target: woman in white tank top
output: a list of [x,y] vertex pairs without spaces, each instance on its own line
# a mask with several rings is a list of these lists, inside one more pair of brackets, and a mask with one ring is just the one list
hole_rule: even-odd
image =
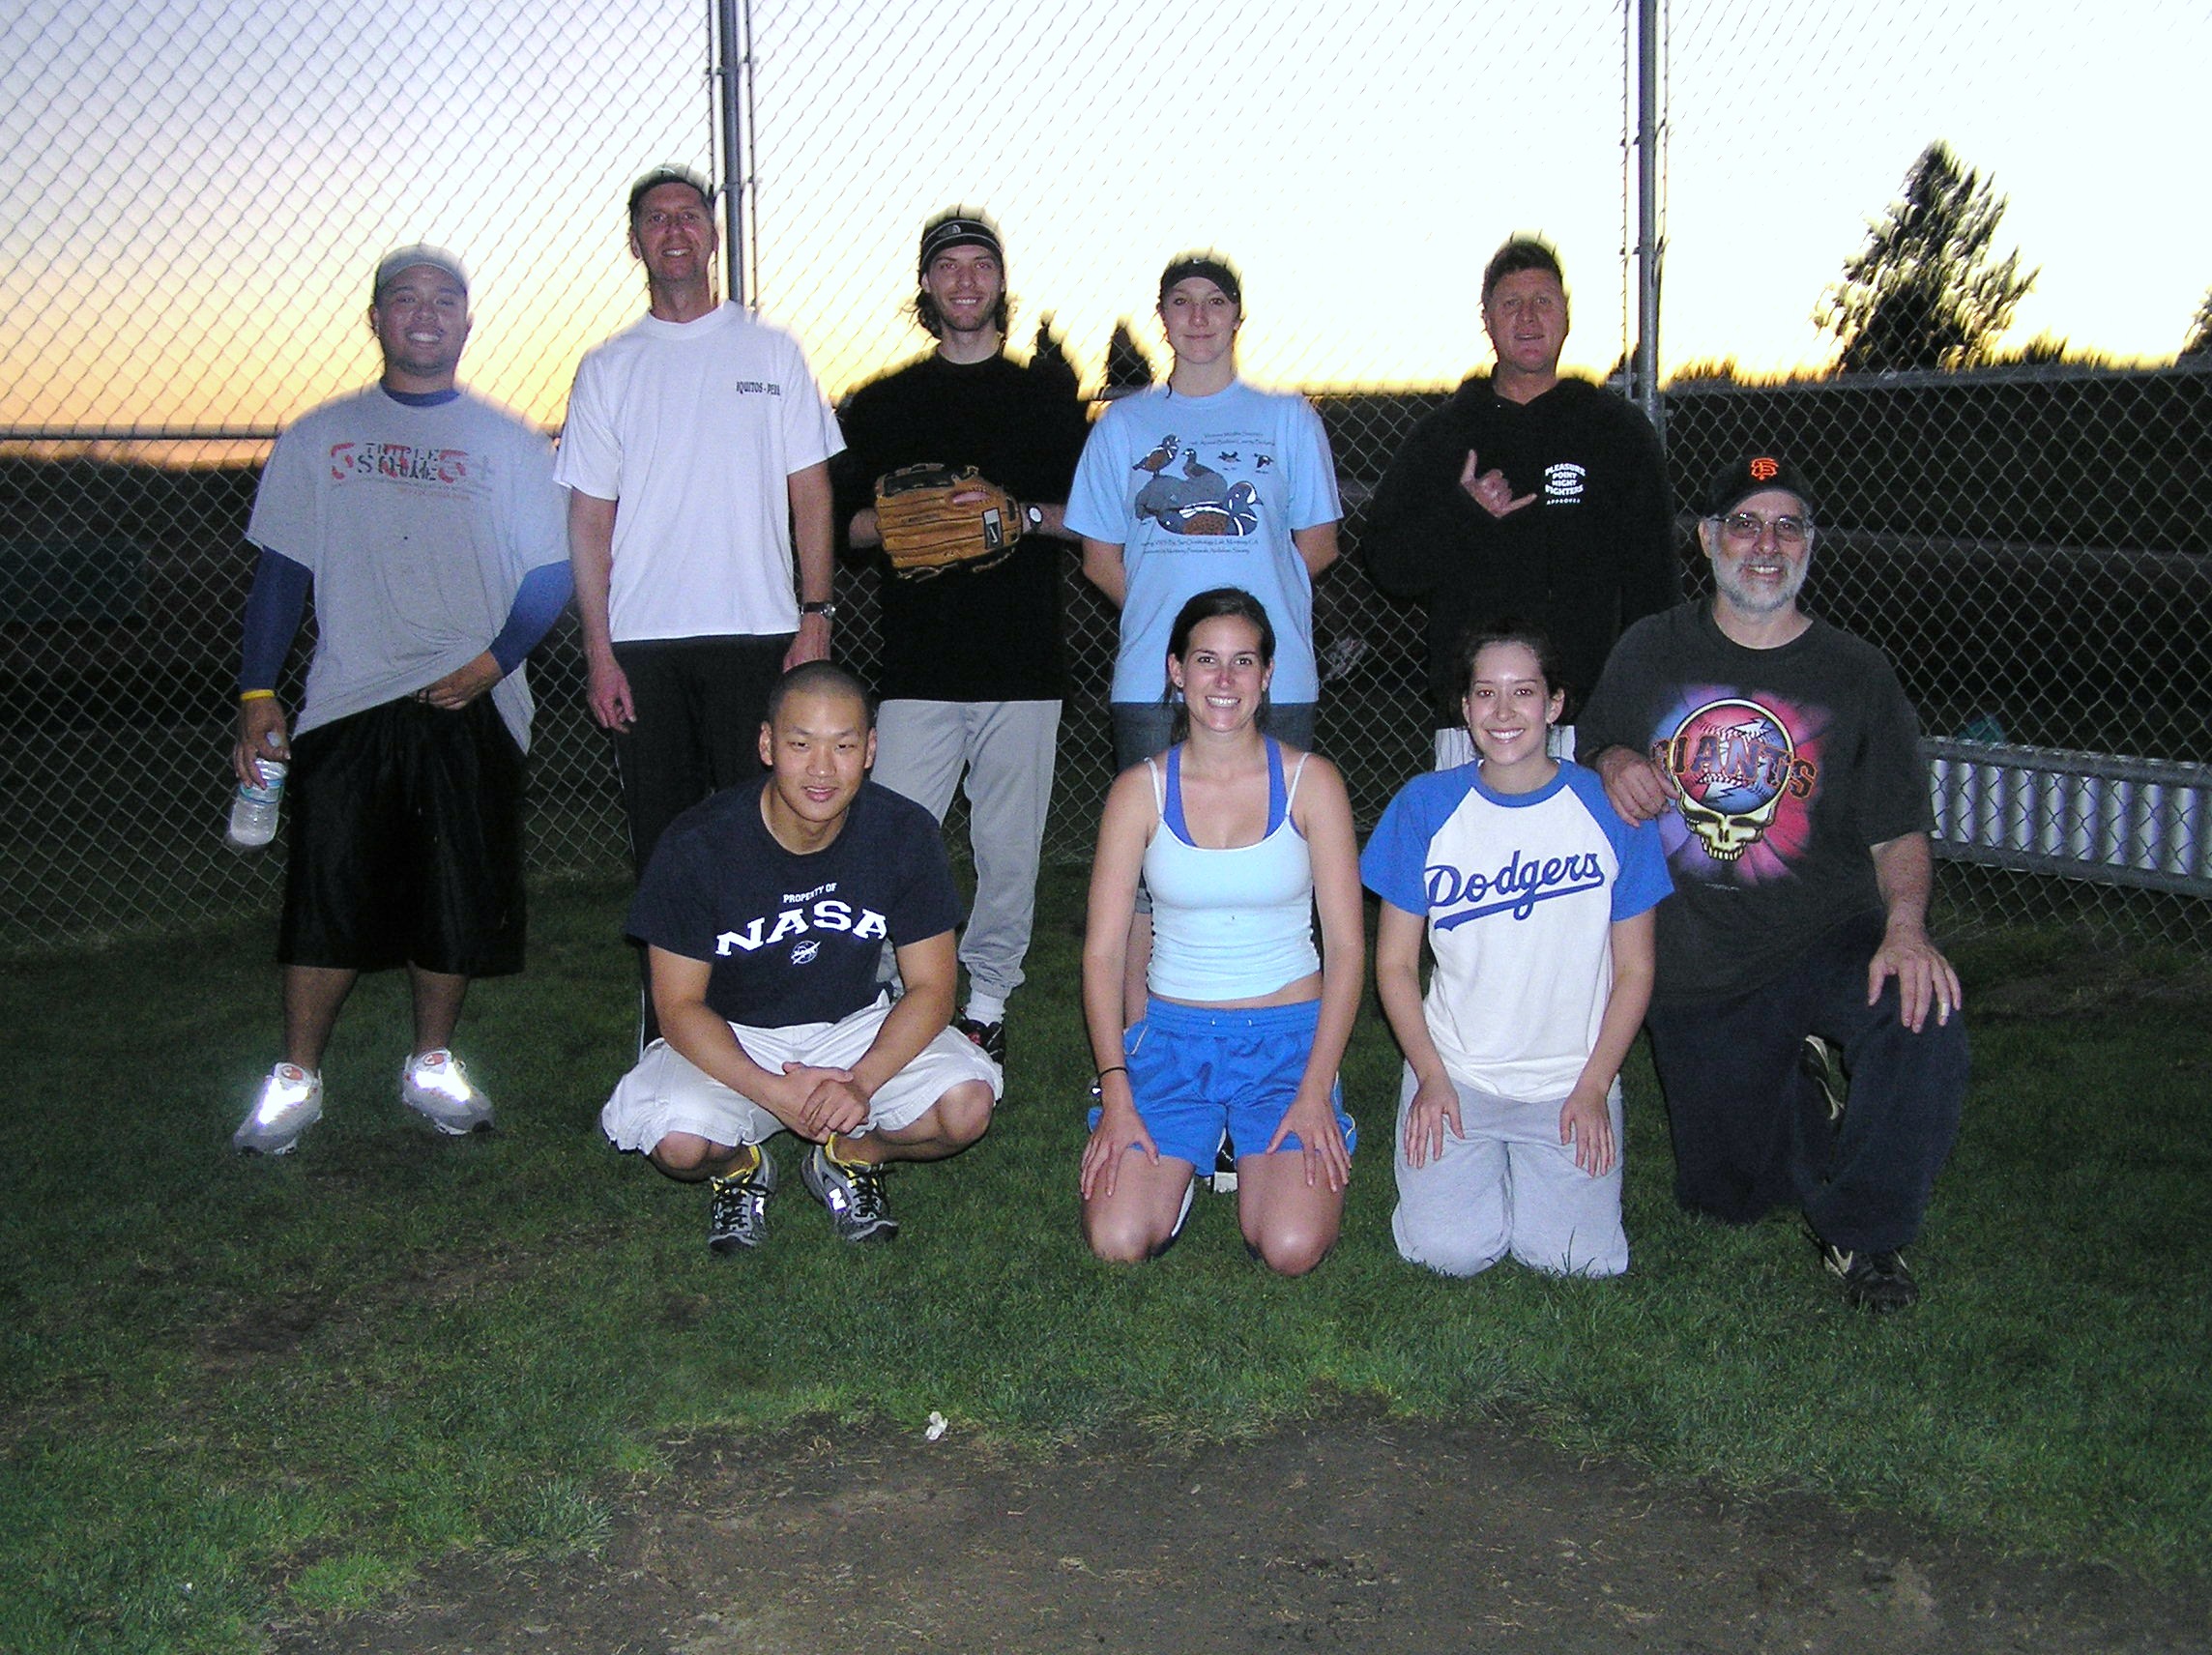
[[[1194,596],[1176,618],[1166,657],[1172,692],[1179,694],[1179,745],[1120,776],[1107,798],[1093,868],[1084,959],[1084,1000],[1100,1087],[1080,1174],[1086,1238],[1099,1258],[1134,1263],[1160,1255],[1181,1233],[1198,1169],[1210,1166],[1224,1131],[1237,1153],[1239,1224],[1248,1249],[1276,1271],[1296,1276],[1316,1266],[1337,1238],[1354,1135],[1335,1074],[1357,1009],[1363,966],[1363,926],[1354,827],[1342,778],[1326,760],[1279,745],[1263,733],[1275,633],[1265,609],[1249,593],[1227,587]],[[1123,973],[1140,877],[1153,892],[1153,939],[1145,1016],[1123,1029]],[[1318,907],[1322,935],[1316,951],[1311,915]]]

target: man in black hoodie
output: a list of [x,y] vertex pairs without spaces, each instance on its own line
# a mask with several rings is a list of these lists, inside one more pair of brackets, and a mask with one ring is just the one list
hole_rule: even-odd
[[1363,544],[1368,568],[1384,592],[1428,601],[1430,685],[1439,723],[1437,755],[1440,768],[1473,758],[1466,731],[1457,725],[1454,673],[1466,625],[1508,616],[1540,624],[1559,649],[1569,698],[1560,752],[1572,757],[1572,714],[1597,679],[1615,641],[1630,623],[1677,603],[1682,596],[1669,491],[1655,433],[1634,405],[1580,379],[1561,379],[1557,369],[1570,322],[1568,302],[1556,251],[1540,239],[1516,237],[1498,249],[1483,274],[1483,318],[1498,360],[1493,374],[1466,379],[1447,405],[1420,422],[1394,460],[1372,502]]

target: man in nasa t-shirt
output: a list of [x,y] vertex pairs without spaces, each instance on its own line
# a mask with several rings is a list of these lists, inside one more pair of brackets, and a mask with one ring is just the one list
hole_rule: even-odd
[[[760,1246],[777,1174],[765,1141],[787,1129],[808,1147],[800,1175],[847,1242],[895,1236],[883,1190],[886,1162],[948,1157],[982,1136],[1003,1084],[999,1065],[949,1027],[957,971],[953,931],[960,911],[941,837],[927,810],[864,779],[876,747],[871,708],[860,685],[841,669],[817,661],[791,670],[772,691],[759,751],[771,773],[762,786],[727,788],[678,817],[663,835],[632,903],[628,932],[647,947],[652,993],[661,1031],[602,1109],[601,1128],[618,1148],[641,1152],[672,1179],[711,1184],[710,1248],[723,1255]],[[893,1004],[875,981],[884,944],[892,944],[906,993]]]

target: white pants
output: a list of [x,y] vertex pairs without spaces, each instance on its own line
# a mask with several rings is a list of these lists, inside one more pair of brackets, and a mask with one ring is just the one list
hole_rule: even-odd
[[974,991],[1004,1002],[1024,980],[1023,965],[1032,936],[1041,843],[1051,798],[1062,707],[1059,701],[959,702],[890,700],[879,709],[877,758],[871,779],[926,807],[942,823],[965,769],[976,891],[958,952]]
[[[1594,1178],[1575,1165],[1573,1147],[1557,1141],[1561,1099],[1539,1103],[1502,1099],[1455,1081],[1465,1137],[1445,1135],[1442,1154],[1417,1169],[1408,1163],[1404,1143],[1405,1120],[1418,1084],[1410,1064],[1404,1070],[1393,1156],[1400,1198],[1391,1222],[1399,1251],[1406,1260],[1450,1276],[1472,1276],[1509,1254],[1530,1268],[1557,1274],[1610,1277],[1626,1271],[1628,1249],[1620,1214],[1622,1161],[1618,1154],[1610,1173]],[[1616,1148],[1623,1144],[1623,1102],[1617,1079],[1607,1099]]]
[[[669,1133],[684,1133],[730,1147],[761,1143],[786,1128],[773,1113],[714,1080],[660,1039],[655,1039],[617,1087],[600,1113],[601,1131],[618,1149],[649,1152]],[[903,1128],[920,1118],[949,1090],[969,1079],[988,1082],[995,1101],[1003,1092],[1002,1071],[974,1041],[946,1029],[871,1097],[869,1119],[859,1131]],[[755,1063],[774,1073],[788,1060],[830,1068],[852,1068],[869,1050],[891,1007],[880,1001],[838,1021],[769,1029],[731,1024],[733,1033]]]

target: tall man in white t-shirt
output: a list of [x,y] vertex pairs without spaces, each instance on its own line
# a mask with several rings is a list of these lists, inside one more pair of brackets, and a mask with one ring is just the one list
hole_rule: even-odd
[[762,774],[757,741],[769,692],[786,667],[827,657],[830,650],[832,542],[828,461],[843,442],[798,342],[718,299],[713,261],[718,246],[709,187],[692,173],[668,167],[639,178],[628,196],[629,247],[647,273],[651,313],[586,355],[577,371],[555,472],[568,491],[568,533],[594,718],[612,733],[636,868],[642,871],[669,820],[709,794]]

